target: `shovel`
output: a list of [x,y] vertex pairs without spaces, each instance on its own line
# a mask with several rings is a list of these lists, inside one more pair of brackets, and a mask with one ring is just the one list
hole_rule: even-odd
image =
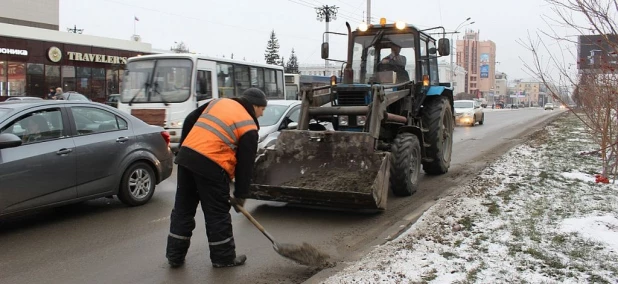
[[261,224],[256,221],[249,213],[232,198],[232,202],[231,203],[236,210],[241,212],[244,216],[272,242],[274,250],[283,257],[290,259],[300,264],[309,266],[320,267],[325,267],[330,265],[326,260],[331,257],[327,254],[321,252],[306,242],[301,245],[287,244],[278,243],[274,239],[264,228]]

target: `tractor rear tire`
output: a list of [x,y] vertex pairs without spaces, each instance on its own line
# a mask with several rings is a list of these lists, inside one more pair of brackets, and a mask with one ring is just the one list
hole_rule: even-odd
[[399,133],[392,144],[390,163],[391,161],[390,172],[390,186],[392,191],[395,196],[410,196],[417,190],[419,182],[419,178],[421,167],[421,158],[422,160],[420,142],[417,136],[411,133]]
[[450,103],[447,97],[440,96],[438,97],[430,97],[426,98],[423,108],[422,117],[422,122],[423,128],[429,129],[424,135],[425,143],[430,145],[425,149],[426,156],[432,161],[423,162],[423,169],[426,174],[434,175],[438,175],[446,173],[450,167],[453,141],[454,119]]

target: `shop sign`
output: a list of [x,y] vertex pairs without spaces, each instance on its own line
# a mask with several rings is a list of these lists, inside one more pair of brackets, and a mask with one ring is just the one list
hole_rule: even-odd
[[74,61],[81,61],[101,63],[118,64],[127,64],[127,57],[112,56],[99,54],[72,52],[68,51],[67,54],[69,60]]
[[29,51],[20,49],[4,48],[0,48],[0,54],[19,55],[24,56],[28,56],[28,52]]

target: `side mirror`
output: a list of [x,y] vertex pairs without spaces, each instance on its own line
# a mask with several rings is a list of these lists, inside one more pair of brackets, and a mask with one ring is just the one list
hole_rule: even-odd
[[329,57],[329,43],[327,42],[323,42],[321,46],[321,55],[322,59],[328,59]]
[[20,146],[22,144],[22,140],[17,136],[11,133],[3,133],[5,134],[0,134],[0,149],[11,148]]
[[450,51],[451,47],[450,48],[450,43],[449,39],[445,38],[442,38],[438,40],[438,51],[440,56],[446,56],[450,55]]
[[298,127],[298,123],[296,122],[291,122],[287,125],[287,129],[297,129]]

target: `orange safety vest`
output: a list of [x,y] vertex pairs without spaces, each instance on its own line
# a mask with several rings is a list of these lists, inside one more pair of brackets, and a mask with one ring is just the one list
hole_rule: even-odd
[[257,126],[252,117],[241,104],[231,99],[222,98],[213,100],[201,115],[190,131],[183,143],[182,146],[190,148],[213,161],[223,168],[229,175],[231,179],[234,178],[236,163],[236,149],[238,145],[238,141],[242,135],[251,130],[257,130]]

